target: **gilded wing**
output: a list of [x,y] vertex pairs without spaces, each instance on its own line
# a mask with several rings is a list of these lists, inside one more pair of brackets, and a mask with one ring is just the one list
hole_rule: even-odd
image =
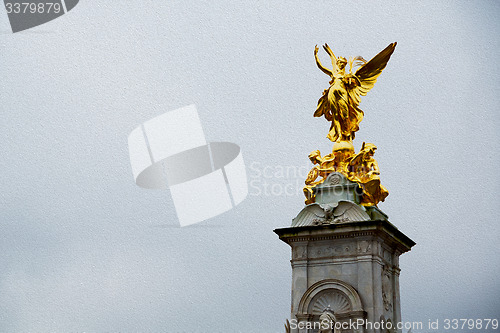
[[349,62],[349,74],[352,74],[352,70],[354,70],[354,68],[362,66],[368,62],[364,59],[364,58],[360,56],[353,57],[355,58],[350,57]]
[[358,83],[353,88],[348,90],[349,96],[354,105],[359,105],[360,101],[360,96],[365,96],[373,87],[379,76],[382,72],[394,51],[397,44],[396,42],[393,42],[382,51],[361,67],[355,72],[355,76],[359,79]]

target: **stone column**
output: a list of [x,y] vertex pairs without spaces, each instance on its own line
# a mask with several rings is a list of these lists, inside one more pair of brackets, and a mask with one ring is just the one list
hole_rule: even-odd
[[[346,222],[337,224],[305,226],[276,229],[275,231],[283,241],[290,245],[292,250],[292,296],[291,319],[302,323],[318,321],[321,313],[328,306],[333,310],[339,322],[344,323],[363,319],[372,323],[389,320],[394,324],[401,320],[399,296],[399,272],[398,259],[400,254],[410,250],[415,243],[387,221],[382,220],[376,221],[369,220],[360,222]],[[383,331],[367,325],[358,328],[358,332],[377,333]],[[302,329],[293,332],[310,333],[314,330]],[[340,332],[355,332],[351,328]]]

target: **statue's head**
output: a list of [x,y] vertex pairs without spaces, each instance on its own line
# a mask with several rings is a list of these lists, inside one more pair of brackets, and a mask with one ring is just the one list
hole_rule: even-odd
[[314,150],[316,151],[311,152],[308,157],[309,157],[310,161],[314,164],[316,164],[320,163],[319,157],[321,156],[320,151],[318,150]]
[[346,67],[347,63],[347,62],[346,58],[342,57],[338,57],[336,62],[337,66],[340,70],[342,70]]
[[363,145],[361,151],[370,156],[373,156],[377,148],[374,144],[370,143],[363,143]]

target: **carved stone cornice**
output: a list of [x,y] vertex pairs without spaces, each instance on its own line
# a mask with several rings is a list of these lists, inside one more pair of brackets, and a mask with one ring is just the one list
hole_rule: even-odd
[[281,240],[293,247],[294,244],[298,242],[323,241],[333,240],[361,238],[365,237],[370,239],[374,237],[379,238],[391,248],[395,249],[401,254],[409,251],[416,243],[405,235],[389,222],[384,220],[371,221],[351,222],[338,224],[311,226],[281,228],[273,230]]

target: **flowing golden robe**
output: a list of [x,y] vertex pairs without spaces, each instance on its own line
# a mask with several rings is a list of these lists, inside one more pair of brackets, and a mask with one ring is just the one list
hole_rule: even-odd
[[324,91],[323,96],[319,99],[317,108],[314,116],[317,117],[324,115],[327,120],[331,121],[331,125],[330,130],[327,136],[332,142],[343,141],[352,141],[355,136],[355,132],[359,130],[359,124],[362,120],[364,115],[363,111],[354,103],[352,103],[349,93],[349,88],[353,87],[356,80],[351,74],[346,75],[342,72],[333,74],[330,87]]

